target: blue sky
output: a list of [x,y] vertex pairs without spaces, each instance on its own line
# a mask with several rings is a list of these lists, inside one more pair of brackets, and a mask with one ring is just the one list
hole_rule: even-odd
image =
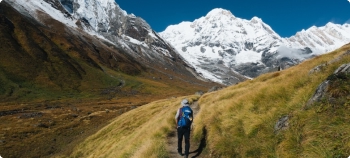
[[117,4],[129,14],[132,13],[146,20],[156,32],[162,32],[168,25],[177,24],[183,21],[192,21],[206,15],[211,10],[215,8],[222,8],[230,11],[237,17],[245,19],[250,19],[254,16],[261,18],[265,23],[271,26],[274,31],[283,37],[289,37],[293,35],[297,32],[315,25],[316,26],[324,26],[327,22],[331,22],[339,24],[350,23],[350,2],[347,0],[178,0],[174,1],[154,0],[142,0],[138,1],[122,0],[116,0]]

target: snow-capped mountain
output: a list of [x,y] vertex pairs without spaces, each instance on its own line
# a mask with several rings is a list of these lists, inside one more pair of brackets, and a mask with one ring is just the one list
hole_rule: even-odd
[[325,25],[326,26],[320,27],[316,27],[314,26],[306,30],[303,30],[299,32],[295,35],[291,37],[285,39],[289,42],[285,44],[289,47],[297,48],[304,47],[308,47],[312,48],[317,49],[324,53],[327,52],[334,50],[342,46],[350,41],[350,24],[342,24],[344,25],[335,24],[330,22]]
[[[161,38],[150,26],[145,20],[132,14],[127,14],[127,12],[121,9],[115,0],[37,0],[33,1],[23,0],[5,0],[1,2],[9,5],[20,13],[33,21],[38,22],[43,26],[47,27],[53,30],[60,30],[55,32],[62,34],[72,34],[83,39],[88,36],[91,44],[97,55],[99,52],[96,43],[102,43],[111,49],[109,60],[113,60],[113,62],[119,63],[120,61],[114,53],[121,53],[125,57],[132,61],[136,61],[135,66],[139,63],[143,66],[147,68],[147,72],[155,72],[168,75],[170,79],[176,78],[186,82],[190,82],[194,83],[206,81],[203,77],[197,74],[193,67],[188,64],[176,50],[175,48]],[[111,64],[116,67],[120,66],[127,70],[127,66]]]
[[199,72],[206,78],[218,82],[226,84],[233,84],[241,81],[247,78],[252,78],[264,73],[279,68],[286,68],[310,57],[324,53],[339,47],[344,44],[350,41],[350,29],[349,24],[339,25],[330,23],[323,27],[313,27],[305,31],[301,31],[294,36],[289,38],[283,38],[273,31],[271,27],[263,22],[260,18],[254,17],[250,20],[241,19],[234,16],[230,11],[222,9],[212,9],[207,15],[192,22],[183,22],[177,25],[172,25],[166,28],[167,29],[159,34],[172,44],[185,59]]
[[33,1],[23,0],[4,0],[21,13],[36,20],[49,27],[51,27],[50,20],[52,18],[76,30],[80,30],[94,36],[106,41],[118,48],[123,50],[138,61],[147,64],[161,64],[157,66],[171,66],[171,61],[179,61],[180,55],[166,42],[155,33],[149,25],[143,19],[132,14],[127,14],[127,12],[121,9],[117,3],[113,0],[37,0]]

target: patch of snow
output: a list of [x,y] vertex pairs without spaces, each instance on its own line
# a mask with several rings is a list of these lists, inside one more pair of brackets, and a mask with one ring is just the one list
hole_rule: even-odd
[[153,32],[154,31],[147,31],[149,32],[148,35],[155,39],[159,39],[158,38]]
[[205,78],[210,80],[214,82],[221,83],[223,82],[219,79],[218,78],[217,76],[210,72],[199,67],[197,67],[195,68],[197,72],[198,72]]
[[158,50],[156,51],[160,52],[166,56],[171,57],[171,56],[168,50],[165,49],[160,47],[154,46],[152,44],[152,49],[154,50]]
[[141,45],[147,48],[148,48],[148,45],[144,42],[142,42],[129,36],[122,35],[123,38],[127,40],[125,41],[128,41],[132,43],[137,45]]
[[38,12],[36,11],[40,11],[47,14],[52,17],[52,18],[65,24],[72,27],[77,27],[75,24],[76,21],[66,17],[58,10],[52,7],[51,6],[51,5],[44,1],[35,1],[21,0],[18,0],[14,1],[7,1],[19,11],[24,13],[26,12],[33,16],[37,19],[40,19],[37,14]]

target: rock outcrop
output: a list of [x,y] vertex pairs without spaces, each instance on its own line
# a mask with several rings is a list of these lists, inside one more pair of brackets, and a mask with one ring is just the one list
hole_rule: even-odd
[[309,108],[314,104],[321,101],[323,99],[330,101],[334,100],[334,99],[330,93],[329,87],[333,84],[333,81],[338,79],[343,80],[347,80],[350,73],[350,63],[346,64],[344,64],[339,67],[339,68],[335,70],[333,74],[328,77],[327,80],[321,83],[316,90],[314,94],[308,101],[304,108],[304,109],[308,109]]

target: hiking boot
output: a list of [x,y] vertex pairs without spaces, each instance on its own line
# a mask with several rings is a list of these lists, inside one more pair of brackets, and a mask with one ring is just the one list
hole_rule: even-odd
[[181,151],[178,151],[179,155],[183,156],[184,154],[183,155]]

